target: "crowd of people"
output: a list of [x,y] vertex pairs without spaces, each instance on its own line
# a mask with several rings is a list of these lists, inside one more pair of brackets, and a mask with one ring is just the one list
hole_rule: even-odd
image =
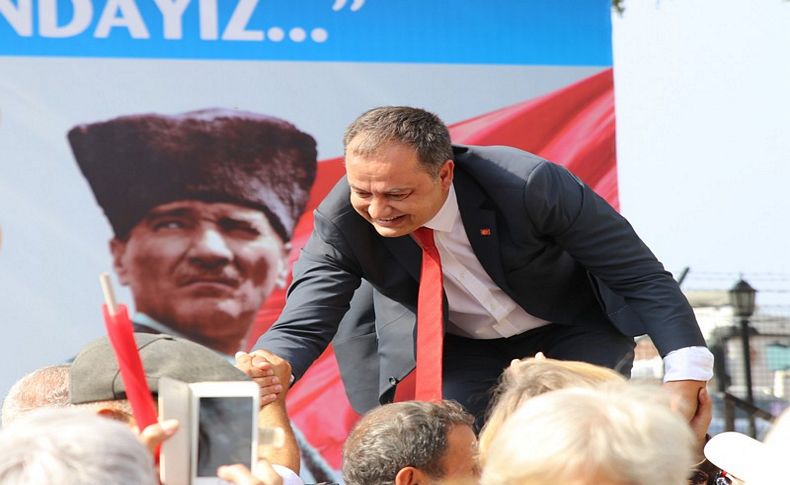
[[[281,317],[250,349],[251,325],[263,301],[289,274],[287,259],[294,228],[305,207],[316,170],[315,140],[281,119],[233,110],[203,110],[173,116],[137,115],[75,127],[68,135],[77,161],[114,229],[110,247],[118,280],[131,288],[135,305],[134,336],[152,396],[164,410],[166,383],[255,382],[259,400],[258,425],[279,430],[280,439],[254,450],[255,460],[223,464],[210,474],[232,484],[292,485],[340,480],[349,485],[550,485],[724,485],[743,478],[749,484],[780,483],[776,448],[789,437],[782,419],[766,443],[748,442],[754,454],[732,453],[744,443],[739,435],[707,436],[713,405],[706,388],[714,362],[680,288],[623,217],[566,169],[527,153],[504,147],[453,147],[447,128],[434,114],[413,107],[385,107],[367,111],[350,125],[344,139],[347,174],[316,210],[314,233],[303,248]],[[4,399],[0,435],[0,484],[156,484],[169,465],[157,458],[185,436],[187,423],[166,419],[139,429],[110,340],[103,338],[88,344],[71,361],[40,368],[19,380]],[[289,420],[285,399],[289,389],[333,340],[350,404],[362,415],[343,448],[342,478],[334,476]],[[663,386],[638,385],[628,380],[636,335],[651,336],[666,366]],[[186,452],[180,458],[195,467],[200,458]],[[167,484],[190,483],[190,477],[177,476]],[[747,466],[757,455],[764,456],[759,467]]]
[[[689,424],[670,395],[658,386],[629,382],[613,370],[587,363],[550,359],[541,355],[512,362],[502,375],[478,438],[474,416],[455,401],[406,401],[382,405],[362,416],[344,445],[342,477],[347,485],[479,484],[484,485],[645,485],[659,483],[668,485],[741,483],[718,467],[740,472],[748,484],[778,483],[782,444],[790,441],[786,416],[763,444],[733,432],[710,438],[705,434],[711,419],[711,401],[703,390],[695,416]],[[71,363],[42,368],[25,376],[15,384],[3,402],[0,436],[0,484],[159,484],[155,450],[178,432],[180,423],[167,419],[139,431],[118,376],[119,370],[109,341],[105,337],[86,346]],[[136,339],[153,394],[162,376],[189,382],[249,380],[252,369],[267,366],[280,376],[291,372],[285,361],[274,359],[254,364],[262,356],[240,353],[235,366],[211,349],[177,337],[136,333]],[[264,447],[252,467],[231,463],[217,469],[217,476],[229,483],[265,485],[302,484],[298,444],[293,435],[283,399],[261,404],[259,425],[284,429],[285,439],[276,447]],[[705,448],[713,464],[702,454]]]

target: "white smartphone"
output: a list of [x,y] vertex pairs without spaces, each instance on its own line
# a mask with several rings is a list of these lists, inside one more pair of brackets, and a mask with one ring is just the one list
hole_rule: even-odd
[[214,485],[224,483],[216,475],[219,466],[241,463],[251,469],[257,458],[258,436],[259,386],[250,381],[184,383],[173,379],[161,378],[159,384],[160,419],[178,419],[181,424],[177,433],[163,444],[160,470],[162,482],[171,485]]

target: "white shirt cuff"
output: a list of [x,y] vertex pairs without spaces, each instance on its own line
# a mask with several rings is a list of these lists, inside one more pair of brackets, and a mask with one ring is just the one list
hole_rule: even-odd
[[663,359],[665,371],[663,380],[664,382],[684,380],[688,380],[709,381],[713,376],[713,364],[714,358],[712,354],[706,347],[696,346],[692,347],[687,347],[675,350],[666,355]]
[[291,469],[281,465],[277,464],[272,464],[272,467],[275,471],[283,480],[283,485],[304,485],[303,480]]

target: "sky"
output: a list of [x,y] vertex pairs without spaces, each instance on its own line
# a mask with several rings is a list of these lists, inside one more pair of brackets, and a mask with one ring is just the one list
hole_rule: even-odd
[[790,305],[790,260],[787,250],[790,239],[790,200],[786,187],[790,169],[790,2],[781,0],[626,0],[624,16],[613,14],[613,34],[618,162],[622,212],[667,268],[677,275],[686,267],[691,268],[683,289],[728,289],[741,273],[758,291],[758,305]]

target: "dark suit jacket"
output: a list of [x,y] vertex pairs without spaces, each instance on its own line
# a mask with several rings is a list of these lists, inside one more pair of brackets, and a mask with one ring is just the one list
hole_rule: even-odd
[[[455,149],[454,185],[464,226],[474,252],[494,282],[530,314],[561,325],[614,325],[627,336],[649,334],[662,355],[681,347],[706,345],[690,306],[674,280],[621,215],[566,169],[522,151],[506,147],[459,147]],[[334,345],[348,395],[355,410],[362,412],[391,397],[394,385],[414,368],[415,316],[421,252],[410,236],[383,238],[350,205],[348,184],[343,178],[315,211],[313,232],[296,265],[285,308],[276,323],[256,344],[290,361],[298,379],[334,337]],[[368,283],[357,292],[351,312],[347,315],[355,291],[363,279]]]

